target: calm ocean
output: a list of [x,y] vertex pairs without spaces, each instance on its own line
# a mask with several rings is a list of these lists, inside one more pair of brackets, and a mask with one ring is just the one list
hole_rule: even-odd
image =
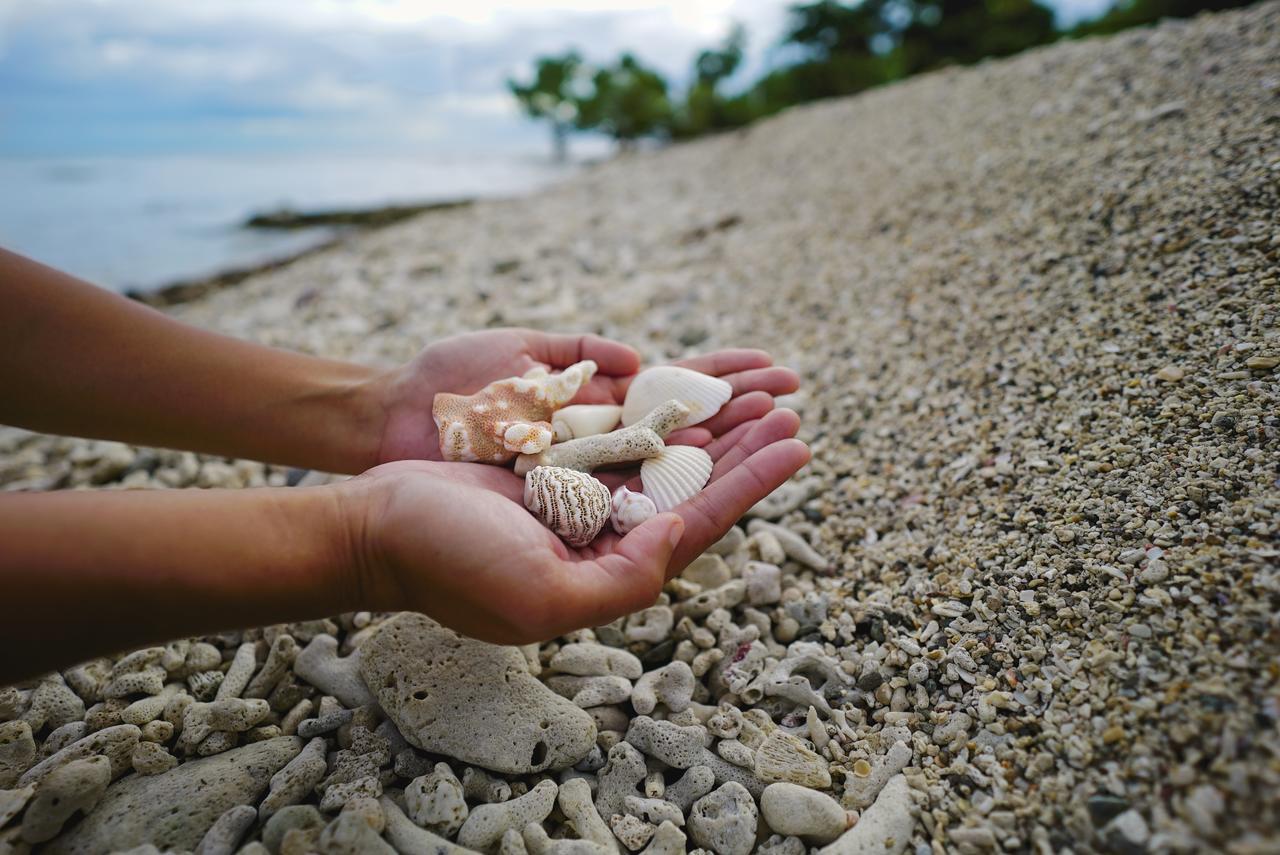
[[573,166],[557,166],[535,156],[416,156],[251,155],[59,158],[0,158],[0,245],[113,289],[148,288],[262,262],[294,253],[327,238],[327,231],[283,232],[244,229],[239,226],[250,214],[287,207],[297,210],[374,207],[383,204],[516,195],[532,191],[571,173]]

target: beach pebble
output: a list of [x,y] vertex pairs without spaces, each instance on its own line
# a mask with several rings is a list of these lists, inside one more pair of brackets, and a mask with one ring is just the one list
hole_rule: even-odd
[[99,852],[151,842],[159,846],[193,849],[218,818],[230,808],[256,800],[267,787],[271,775],[301,751],[302,741],[294,737],[282,737],[241,747],[212,757],[188,761],[160,775],[134,776],[117,782],[81,822],[47,845],[50,854]]
[[268,795],[258,805],[258,816],[260,821],[265,822],[282,809],[299,803],[309,795],[325,776],[327,771],[327,744],[325,738],[317,737],[310,740],[296,755],[270,777]]
[[625,796],[638,794],[638,787],[648,773],[644,758],[630,742],[620,742],[610,747],[605,765],[597,775],[597,786],[595,804],[598,813],[602,818],[625,813]]
[[205,834],[196,848],[194,855],[232,855],[237,849],[239,843],[256,821],[257,812],[252,805],[238,805],[229,809],[218,818]]
[[291,831],[310,832],[313,839],[318,842],[319,834],[327,822],[313,805],[293,805],[281,809],[263,821],[262,842],[272,853],[280,853],[285,838]]
[[565,674],[589,677],[602,676],[613,676],[633,680],[640,677],[643,671],[640,660],[632,654],[624,650],[597,644],[578,643],[565,645],[559,649],[551,659],[550,666],[552,670]]
[[544,780],[523,795],[499,804],[480,805],[472,810],[458,833],[457,841],[460,846],[484,852],[498,843],[504,833],[509,829],[522,830],[527,823],[544,821],[554,806],[558,788],[554,781]]
[[642,715],[651,714],[660,703],[670,712],[677,713],[687,709],[691,703],[696,686],[696,680],[688,664],[680,661],[673,661],[662,668],[644,673],[636,682],[630,696],[631,703],[636,712]]
[[867,774],[859,776],[857,768],[845,777],[843,801],[845,805],[853,809],[861,809],[871,805],[888,781],[903,770],[913,757],[912,749],[904,742],[899,741],[893,744],[885,755],[876,762]]
[[387,839],[398,853],[430,853],[430,855],[471,855],[472,851],[416,825],[404,813],[394,800],[384,796],[379,799],[379,803],[383,810],[386,824],[385,834]]
[[52,771],[74,760],[100,755],[110,759],[112,779],[124,773],[131,765],[132,752],[138,743],[141,732],[135,725],[116,725],[87,735],[38,763],[23,773],[17,782],[19,786],[39,782]]
[[12,787],[25,772],[35,763],[39,753],[30,725],[24,721],[8,721],[0,724],[0,788]]
[[431,773],[414,779],[405,790],[406,807],[409,815],[416,824],[445,837],[453,837],[467,818],[469,810],[465,800],[462,784],[446,763],[437,763]]
[[343,810],[341,814],[328,824],[321,833],[319,839],[319,852],[323,855],[397,855],[397,850],[383,839],[380,833],[369,825],[365,817],[357,812]]
[[609,827],[596,808],[590,786],[587,781],[581,778],[566,780],[560,784],[557,797],[557,804],[561,812],[574,829],[578,838],[593,842],[611,851],[616,851],[616,845]]
[[588,715],[568,700],[562,699],[529,674],[523,655],[516,649],[499,647],[464,638],[419,614],[403,613],[383,623],[362,647],[361,672],[368,685],[376,687],[378,702],[408,741],[416,747],[503,772],[518,774],[569,767],[588,753],[595,740],[595,726]]
[[34,844],[50,840],[60,832],[65,822],[76,812],[88,813],[101,798],[111,780],[111,761],[100,755],[71,761],[55,769],[42,779],[24,814],[22,824],[22,839],[28,843]]
[[328,634],[319,634],[312,638],[305,648],[296,654],[293,664],[294,673],[327,694],[336,697],[348,708],[355,708],[375,703],[374,698],[361,677],[361,648],[351,655],[343,657],[339,655],[339,644],[336,638]]
[[616,814],[610,817],[609,826],[613,834],[629,851],[634,852],[641,850],[650,842],[657,830],[656,826],[630,814]]
[[693,805],[688,818],[689,833],[695,843],[720,855],[749,855],[755,843],[758,815],[757,807],[749,792],[738,783],[729,782],[701,798]]
[[140,741],[134,748],[131,758],[132,768],[140,775],[157,775],[168,771],[178,764],[178,759],[171,754],[162,744],[152,741]]
[[898,855],[904,851],[910,843],[915,822],[914,807],[907,782],[904,776],[898,774],[887,783],[872,806],[862,813],[856,824],[833,842],[819,851],[820,855]]
[[778,834],[802,838],[815,844],[830,843],[851,826],[851,817],[839,803],[821,791],[789,783],[774,783],[767,786],[761,797],[760,810],[768,827]]
[[782,730],[778,729],[771,732],[755,754],[754,773],[762,780],[768,782],[787,782],[809,787],[824,789],[831,785],[831,779],[826,760],[806,746],[802,740]]

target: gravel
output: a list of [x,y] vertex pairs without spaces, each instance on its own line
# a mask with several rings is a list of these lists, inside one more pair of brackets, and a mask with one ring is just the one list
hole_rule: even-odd
[[[761,345],[806,376],[806,388],[786,403],[801,411],[816,458],[804,477],[813,489],[775,520],[836,565],[833,577],[787,562],[780,605],[734,606],[734,621],[756,607],[772,619],[773,643],[814,643],[854,681],[821,738],[834,771],[875,769],[898,740],[913,750],[904,772],[917,813],[912,851],[1272,852],[1280,848],[1280,537],[1280,470],[1276,455],[1280,410],[1280,2],[1037,50],[1009,60],[930,75],[847,99],[798,108],[740,132],[611,161],[540,195],[423,215],[171,310],[184,320],[273,344],[360,360],[408,359],[423,343],[450,332],[506,324],[595,331],[633,342],[655,361],[727,345]],[[275,466],[7,431],[0,433],[0,483],[5,489],[283,484],[297,479]],[[676,625],[676,646],[632,642],[649,671],[701,638]],[[290,631],[303,644],[326,627],[346,639],[380,615]],[[228,663],[241,640],[267,642],[263,632],[212,638]],[[4,700],[20,718],[33,685]],[[296,702],[309,694],[290,677],[278,689]],[[777,723],[797,734],[806,724],[787,712]],[[616,627],[593,637],[622,645]]]

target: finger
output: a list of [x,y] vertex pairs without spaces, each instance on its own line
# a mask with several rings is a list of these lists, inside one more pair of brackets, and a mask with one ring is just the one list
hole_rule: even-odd
[[734,394],[739,396],[758,391],[774,396],[789,394],[796,391],[800,384],[800,377],[795,371],[784,367],[769,367],[742,371],[720,377],[732,385]]
[[732,399],[721,408],[714,416],[698,425],[708,431],[713,436],[719,436],[748,421],[761,418],[774,408],[773,396],[769,392],[755,391]]
[[[772,364],[772,359],[766,351],[740,348],[723,350],[678,361],[672,364],[710,375],[717,376],[767,368]],[[622,401],[633,377],[628,376],[616,378],[614,390],[618,401]]]
[[758,421],[749,422],[718,438],[707,446],[707,451],[717,463],[713,473],[713,480],[717,473],[727,471],[760,449],[774,442],[794,437],[798,431],[800,424],[799,416],[793,411],[788,409],[780,409],[771,412]]
[[631,375],[640,369],[640,359],[638,353],[627,345],[592,334],[552,334],[522,329],[521,333],[529,347],[533,357],[556,368],[563,368],[580,361],[589,359],[596,362],[600,373],[604,375]]
[[603,404],[616,405],[621,403],[625,397],[618,394],[616,390],[617,384],[622,378],[608,376],[598,373],[580,389],[571,402],[573,404]]
[[667,572],[677,572],[727,532],[748,509],[783,483],[810,460],[810,451],[804,443],[794,439],[783,439],[760,449],[710,483],[705,489],[675,509],[685,522],[685,530]]
[[713,439],[713,433],[706,429],[704,425],[700,425],[675,431],[665,439],[665,445],[688,445],[700,447],[706,447]]
[[564,620],[574,628],[584,626],[599,626],[625,614],[653,605],[666,578],[666,568],[685,528],[683,520],[675,514],[665,513],[651,518],[616,542],[609,553],[594,560],[566,565],[572,579],[566,582]]
[[749,370],[766,368],[772,365],[772,358],[766,351],[747,348],[733,348],[692,357],[675,362],[675,365],[715,376],[720,376]]

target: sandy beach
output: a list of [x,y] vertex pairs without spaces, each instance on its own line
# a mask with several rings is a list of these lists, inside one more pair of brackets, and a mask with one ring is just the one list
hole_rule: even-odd
[[[406,360],[428,341],[459,331],[510,325],[597,332],[632,343],[653,363],[727,345],[762,346],[803,375],[804,389],[781,403],[800,411],[815,460],[797,479],[804,496],[775,520],[836,566],[830,577],[786,561],[780,601],[756,605],[775,632],[789,615],[858,688],[858,700],[822,756],[837,799],[905,741],[904,800],[912,834],[876,851],[1277,852],[1280,836],[1280,258],[1280,2],[1036,50],[1008,60],[931,74],[855,97],[798,108],[735,133],[614,159],[537,195],[437,211],[371,232],[165,310],[188,322],[274,345],[370,363]],[[0,489],[208,487],[288,483],[299,474],[258,463],[0,431]],[[242,643],[257,643],[260,660],[278,635],[258,630],[210,639],[228,667]],[[365,615],[323,625],[345,646],[386,615]],[[389,751],[383,764],[388,791],[409,785]],[[12,694],[7,719],[20,719],[36,684]],[[663,660],[648,641],[630,645],[647,669]],[[791,604],[822,601],[809,632]],[[539,776],[506,775],[532,795]],[[317,632],[294,633],[303,648]]]

